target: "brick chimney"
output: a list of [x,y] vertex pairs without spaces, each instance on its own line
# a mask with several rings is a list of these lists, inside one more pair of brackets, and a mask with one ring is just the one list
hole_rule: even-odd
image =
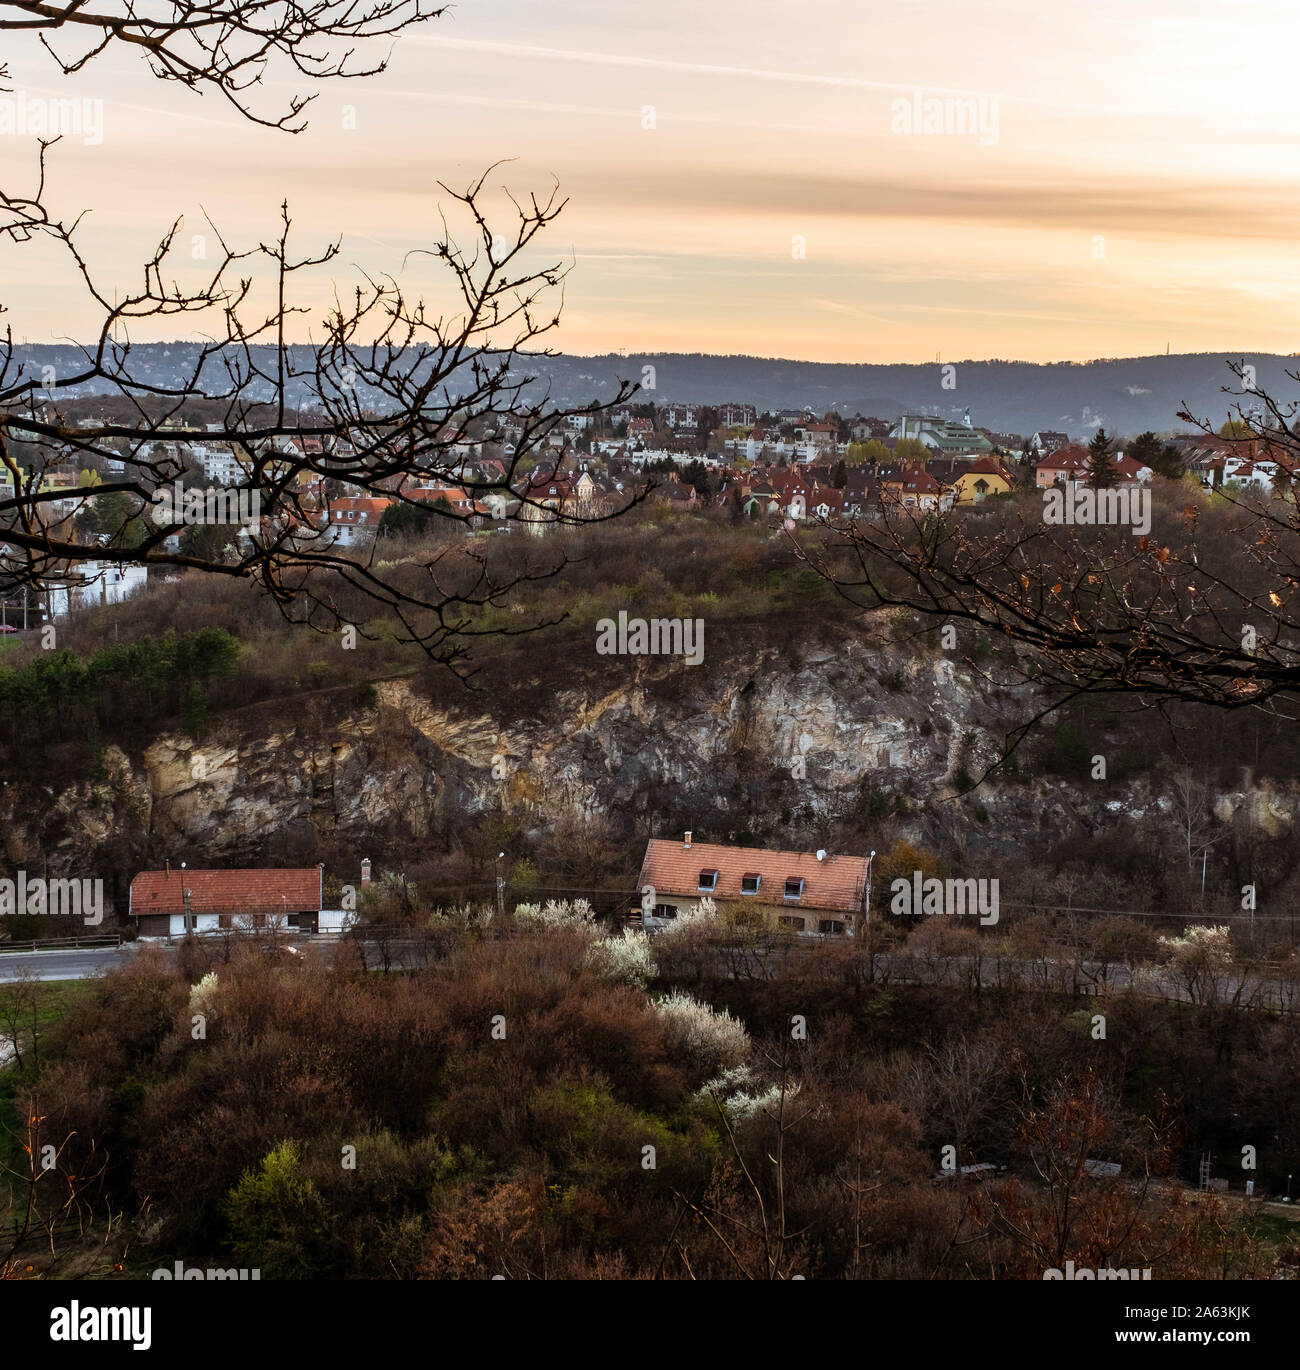
[[367,858],[362,860],[361,865],[361,888],[365,889],[371,884],[371,860]]
[[683,845],[685,849],[690,850],[692,843],[692,832],[688,829],[684,834],[684,840]]

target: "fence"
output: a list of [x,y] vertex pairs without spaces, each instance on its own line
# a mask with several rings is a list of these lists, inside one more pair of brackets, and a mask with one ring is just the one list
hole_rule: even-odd
[[119,934],[80,938],[76,937],[67,938],[35,939],[28,941],[0,941],[0,954],[11,951],[32,951],[121,946],[124,940],[123,936]]

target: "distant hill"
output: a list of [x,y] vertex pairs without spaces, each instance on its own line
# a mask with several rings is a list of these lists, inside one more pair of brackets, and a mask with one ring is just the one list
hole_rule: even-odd
[[1237,401],[1222,390],[1237,383],[1225,364],[1229,357],[1255,366],[1258,386],[1280,400],[1300,397],[1300,387],[1285,371],[1300,370],[1298,355],[1205,353],[1047,364],[993,360],[956,362],[950,376],[955,388],[943,389],[944,369],[942,365],[821,363],[729,356],[678,354],[551,358],[546,364],[558,395],[581,396],[592,382],[618,376],[639,379],[642,365],[654,366],[655,399],[692,402],[747,401],[765,409],[810,406],[821,413],[828,409],[892,419],[905,410],[958,418],[969,405],[975,425],[1028,435],[1038,429],[1056,429],[1077,438],[1089,436],[1100,424],[1120,435],[1188,427],[1175,417],[1184,408],[1219,425]]
[[[1182,407],[1219,425],[1234,402],[1221,388],[1234,381],[1224,362],[1230,357],[1255,366],[1258,386],[1284,402],[1300,395],[1300,388],[1285,372],[1300,369],[1300,355],[1203,353],[1044,364],[997,360],[952,362],[953,371],[942,365],[823,363],[741,356],[667,353],[532,358],[527,369],[538,376],[537,397],[545,390],[557,404],[577,404],[612,397],[620,377],[641,383],[644,368],[653,368],[653,387],[637,399],[702,403],[751,402],[761,409],[811,407],[820,414],[830,409],[892,419],[905,410],[959,418],[968,406],[976,425],[1028,435],[1038,429],[1053,429],[1084,439],[1100,425],[1119,435],[1184,428],[1175,417]],[[187,344],[134,345],[131,366],[152,382],[177,382],[194,350]],[[77,369],[77,349],[53,345],[16,347],[19,358],[37,369],[52,365],[58,374]],[[299,367],[307,363],[307,348],[294,348]]]

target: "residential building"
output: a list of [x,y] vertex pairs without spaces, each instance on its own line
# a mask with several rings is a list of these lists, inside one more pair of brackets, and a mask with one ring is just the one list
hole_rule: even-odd
[[1058,483],[1068,484],[1085,478],[1088,464],[1088,451],[1079,445],[1068,445],[1061,448],[1055,448],[1035,465],[1035,483],[1037,488],[1044,489]]
[[992,451],[992,445],[982,431],[970,426],[968,410],[965,423],[924,415],[903,415],[891,431],[890,437],[897,441],[905,439],[917,440],[942,455],[961,453],[987,453]]
[[954,474],[950,481],[955,506],[962,507],[976,504],[993,495],[1010,493],[1014,487],[1014,476],[996,457],[987,456],[969,464]]
[[370,542],[376,535],[384,510],[394,501],[384,498],[358,496],[335,498],[329,506],[328,517],[329,530],[332,542],[341,547],[350,548]]
[[900,468],[881,468],[879,472],[881,499],[899,504],[905,508],[925,512],[941,512],[951,508],[953,495],[922,466],[908,466]]
[[45,600],[47,617],[52,620],[64,618],[72,611],[107,604],[118,604],[146,586],[148,573],[148,566],[112,562],[86,561],[61,576],[43,578],[40,593]]
[[[323,867],[278,869],[250,868],[229,870],[172,868],[141,872],[131,882],[128,908],[142,938],[184,936],[187,932],[204,933],[275,928],[305,932],[340,930],[350,916],[339,910],[324,910]],[[363,866],[363,884],[368,882],[368,863]]]
[[853,934],[865,912],[870,870],[870,858],[695,842],[689,831],[679,840],[652,839],[648,842],[637,884],[643,902],[636,909],[647,931],[660,931],[682,914],[698,910],[701,900],[710,899],[717,905],[750,903],[767,910],[774,924],[796,933]]
[[1041,430],[1034,433],[1030,440],[1030,450],[1036,455],[1042,457],[1069,446],[1070,440],[1067,434],[1048,430]]

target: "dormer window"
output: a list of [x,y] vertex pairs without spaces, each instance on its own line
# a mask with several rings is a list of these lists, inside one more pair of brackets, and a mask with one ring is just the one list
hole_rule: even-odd
[[715,891],[719,873],[718,869],[705,869],[700,871],[698,887],[700,891]]
[[802,898],[804,879],[795,877],[790,877],[785,880],[784,895],[785,900],[798,900]]
[[754,895],[758,893],[761,882],[761,874],[755,873],[746,873],[742,875],[741,888],[742,895]]

